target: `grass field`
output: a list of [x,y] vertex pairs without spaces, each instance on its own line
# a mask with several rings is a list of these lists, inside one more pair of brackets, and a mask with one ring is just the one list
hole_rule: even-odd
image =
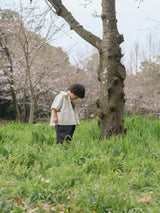
[[92,213],[156,213],[160,212],[160,120],[156,120],[152,117],[148,118],[134,116],[125,118],[125,126],[127,130],[125,137],[120,136],[111,138],[107,140],[99,140],[99,131],[96,119],[89,121],[81,121],[81,125],[76,128],[73,141],[70,144],[56,145],[56,139],[54,129],[45,124],[33,125],[19,124],[13,123],[0,126],[0,212],[10,213],[11,212],[22,213],[20,212],[35,213],[51,212]]

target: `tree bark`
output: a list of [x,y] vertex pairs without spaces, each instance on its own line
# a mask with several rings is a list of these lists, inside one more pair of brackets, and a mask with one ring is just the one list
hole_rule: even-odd
[[122,56],[120,47],[119,46],[123,40],[123,36],[118,33],[117,26],[116,14],[115,9],[115,1],[111,0],[103,0],[102,3],[102,17],[101,15],[103,26],[103,34],[102,51],[100,51],[100,68],[99,72],[100,88],[99,110],[99,118],[100,132],[101,136],[109,137],[113,134],[118,134],[124,132],[124,101],[125,103],[124,96],[124,80],[126,76],[125,67],[121,64],[120,60]]
[[109,138],[113,134],[122,134],[124,131],[124,121],[123,117],[124,105],[124,80],[126,76],[125,68],[120,61],[122,56],[120,47],[119,46],[122,41],[123,43],[123,36],[118,33],[117,26],[116,14],[115,9],[115,0],[102,0],[102,17],[101,15],[103,26],[103,40],[102,40],[91,33],[87,31],[77,22],[69,11],[62,4],[61,0],[48,0],[54,8],[57,14],[65,19],[73,30],[80,36],[91,44],[99,50],[100,63],[98,73],[98,79],[100,82],[100,89],[99,100],[97,103],[99,119],[100,131],[100,136]]
[[10,87],[12,99],[13,104],[16,116],[16,121],[20,121],[20,114],[18,105],[16,95],[16,93],[13,87],[13,86],[10,85]]
[[35,100],[34,91],[32,88],[30,91],[31,95],[30,93],[30,109],[29,118],[29,122],[27,123],[32,124],[34,120],[35,104]]

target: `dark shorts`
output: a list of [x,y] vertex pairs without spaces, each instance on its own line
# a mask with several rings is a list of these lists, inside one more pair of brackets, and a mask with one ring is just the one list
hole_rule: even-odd
[[70,141],[71,141],[73,136],[73,134],[75,130],[75,125],[56,125],[55,127],[57,138],[57,142],[55,143],[60,144],[61,144],[65,141],[63,140]]

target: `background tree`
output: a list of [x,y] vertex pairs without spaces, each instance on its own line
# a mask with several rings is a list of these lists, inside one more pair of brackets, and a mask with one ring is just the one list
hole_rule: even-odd
[[9,89],[11,94],[13,104],[15,113],[16,115],[16,120],[20,120],[20,115],[17,98],[17,93],[15,85],[14,72],[15,74],[14,65],[14,56],[13,52],[10,47],[11,43],[11,37],[13,36],[14,32],[14,30],[11,24],[11,23],[16,22],[18,18],[18,14],[15,12],[8,10],[1,11],[3,10],[0,11],[0,22],[1,20],[0,27],[0,41],[1,57],[1,62],[0,66],[4,76],[5,76],[5,85],[6,83],[9,85]]
[[[40,17],[36,14],[35,14],[38,19],[35,25],[34,21],[36,21],[34,15],[31,17],[34,19],[30,19],[30,16],[33,12],[35,8],[25,8],[25,11],[21,6],[21,10],[19,14],[13,11],[6,10],[2,11],[1,17],[4,19],[1,22],[1,50],[5,51],[5,55],[3,66],[1,69],[3,72],[2,78],[4,78],[4,75],[7,76],[8,84],[10,83],[11,90],[15,92],[15,97],[21,101],[19,106],[21,114],[21,120],[25,121],[29,118],[29,123],[33,122],[37,107],[38,97],[51,88],[53,92],[54,85],[53,82],[56,77],[58,82],[58,75],[65,77],[64,72],[64,68],[70,66],[69,61],[67,54],[63,52],[61,48],[55,48],[48,44],[47,43],[50,39],[54,37],[59,30],[60,29],[51,31],[51,27],[45,28],[45,35],[42,31],[44,30],[44,19],[46,19],[45,14],[41,14]],[[13,19],[14,14],[16,14],[16,18]],[[48,84],[44,84],[45,80]],[[50,76],[52,78],[46,78]],[[1,54],[2,57],[4,54]],[[41,36],[43,33],[43,37]]]
[[[159,93],[160,77],[159,72],[160,74],[160,68],[159,64],[160,64],[159,58],[160,52],[159,45],[159,39],[155,32],[154,34],[151,34],[145,38],[143,38],[143,42],[142,42],[138,44],[139,50],[138,64],[139,64],[137,72],[136,71],[136,66],[132,66],[132,73],[128,73],[125,83],[126,97],[126,110],[132,112],[138,112],[144,114],[142,115],[147,115],[151,112],[154,116],[158,117],[160,113],[160,98]],[[133,64],[132,59],[129,63]],[[137,53],[131,52],[135,54]]]
[[[30,104],[29,119],[29,124],[33,123],[36,106],[36,94],[35,92],[36,88],[45,75],[50,74],[48,73],[52,71],[51,69],[47,70],[48,69],[40,70],[41,66],[39,68],[35,73],[34,68],[34,67],[39,64],[39,55],[42,51],[41,50],[53,35],[50,34],[50,25],[46,30],[45,34],[42,39],[41,35],[42,33],[42,28],[45,22],[45,14],[38,14],[34,13],[35,8],[31,8],[27,12],[24,17],[24,12],[26,12],[21,6],[20,14],[21,13],[20,17],[21,17],[18,28],[17,29],[17,38],[19,42],[18,41],[20,49],[21,48],[23,56],[22,60],[25,72],[25,85],[29,91],[28,95],[29,95]],[[25,99],[26,94],[25,90],[24,93],[24,97]],[[28,16],[31,15],[32,13],[32,17]]]
[[137,74],[139,69],[141,57],[140,56],[140,46],[138,42],[135,42],[135,43],[130,54],[130,63],[131,71],[135,73],[136,74]]
[[[8,22],[9,25],[8,30],[8,39],[10,39],[10,42],[8,46],[8,51],[10,55],[9,59],[13,58],[15,72],[14,73],[14,83],[15,81],[20,100],[23,96],[23,103],[20,108],[21,110],[21,119],[25,120],[29,118],[29,123],[33,123],[37,103],[38,91],[42,90],[39,85],[43,79],[49,76],[50,72],[54,72],[60,64],[65,64],[65,61],[68,60],[68,56],[63,54],[63,52],[60,47],[58,54],[58,49],[54,48],[47,44],[47,42],[52,41],[59,29],[60,28],[56,28],[51,22],[52,28],[50,25],[47,18],[48,12],[43,10],[43,13],[37,13],[37,8],[35,4],[33,8],[25,7],[21,4],[19,4],[19,12],[17,8],[16,8],[18,12],[16,21],[10,18]],[[5,12],[6,16],[13,16],[14,12],[5,10],[3,12],[3,18]],[[10,32],[11,28],[13,31],[12,36]],[[61,54],[63,58],[59,57],[59,53]],[[5,25],[2,29],[6,29]],[[29,117],[27,115],[29,112]],[[47,22],[47,25],[44,23]],[[48,57],[45,56],[48,54]],[[13,65],[12,68],[13,71]]]

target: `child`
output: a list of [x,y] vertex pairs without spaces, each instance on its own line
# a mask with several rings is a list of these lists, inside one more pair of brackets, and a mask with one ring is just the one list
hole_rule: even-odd
[[64,140],[68,140],[71,141],[75,130],[75,126],[79,124],[79,121],[78,116],[75,110],[75,106],[73,100],[75,100],[79,98],[84,98],[85,94],[85,89],[83,85],[78,83],[75,83],[70,86],[67,92],[60,92],[55,98],[51,106],[51,117],[50,126],[55,126],[56,133],[57,137],[57,144],[62,144]]

